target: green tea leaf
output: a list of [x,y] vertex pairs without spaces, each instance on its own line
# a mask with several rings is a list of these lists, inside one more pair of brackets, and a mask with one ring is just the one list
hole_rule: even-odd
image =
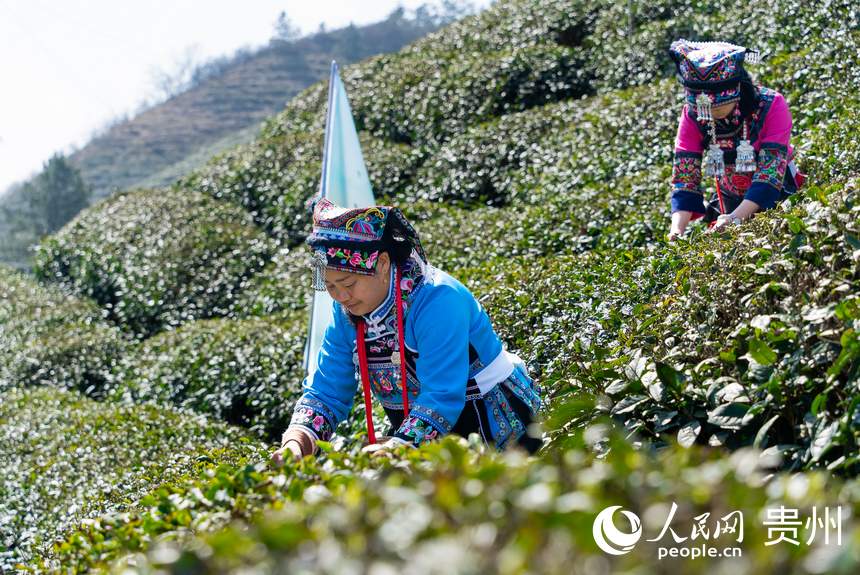
[[701,430],[701,422],[694,420],[688,423],[681,428],[678,433],[678,443],[683,447],[688,448],[694,444]]
[[777,354],[764,342],[756,338],[754,338],[748,341],[749,349],[747,356],[749,357],[762,366],[769,366],[776,362],[777,358]]
[[713,410],[708,411],[708,422],[714,425],[725,429],[738,430],[743,426],[745,417],[750,407],[747,403],[727,403],[719,406]]

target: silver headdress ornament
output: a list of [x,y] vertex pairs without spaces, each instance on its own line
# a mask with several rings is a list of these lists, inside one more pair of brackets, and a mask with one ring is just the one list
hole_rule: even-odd
[[325,275],[327,263],[326,253],[324,249],[315,249],[310,261],[310,265],[313,273],[313,286],[316,291],[326,291],[325,279]]
[[695,101],[696,105],[696,113],[698,121],[705,122],[709,122],[713,120],[711,113],[711,99],[706,93],[699,93],[696,97]]
[[754,65],[760,63],[762,57],[761,53],[757,50],[747,49],[744,55],[744,61]]
[[725,167],[723,151],[717,143],[715,122],[711,118],[710,123],[710,129],[711,141],[705,162],[704,172],[707,177],[718,177],[723,175],[725,171]]
[[748,138],[748,134],[749,124],[744,122],[743,137],[739,143],[736,150],[736,159],[735,170],[738,172],[754,172],[756,169],[756,164],[755,151]]

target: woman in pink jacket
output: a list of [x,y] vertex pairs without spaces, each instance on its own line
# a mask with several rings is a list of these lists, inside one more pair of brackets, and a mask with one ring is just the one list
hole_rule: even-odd
[[[672,43],[670,51],[686,93],[686,102],[681,115],[675,145],[671,204],[672,218],[669,239],[673,240],[682,235],[691,220],[702,218],[717,229],[728,224],[739,224],[758,211],[770,208],[797,190],[802,180],[792,160],[793,150],[790,144],[791,115],[784,97],[776,91],[755,85],[743,65],[744,61],[756,61],[758,53],[726,42],[692,42],[682,39]],[[705,203],[702,187],[703,177],[714,182],[714,197]]]

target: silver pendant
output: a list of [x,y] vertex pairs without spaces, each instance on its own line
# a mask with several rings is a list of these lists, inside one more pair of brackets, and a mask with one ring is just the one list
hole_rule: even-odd
[[745,139],[740,141],[736,151],[736,164],[735,168],[737,172],[754,172],[756,168],[755,150],[748,140]]
[[391,356],[391,363],[395,365],[400,365],[401,363],[401,359],[399,351],[394,351]]
[[313,288],[317,291],[326,291],[325,278],[325,274],[327,263],[327,259],[326,252],[320,248],[314,251],[310,264],[313,272]]
[[695,97],[697,119],[701,122],[709,122],[713,120],[711,113],[711,101],[708,95],[704,93],[700,93]]
[[744,55],[744,61],[752,64],[756,64],[760,63],[761,59],[761,55],[759,51],[751,49],[747,49]]
[[723,175],[725,171],[725,166],[723,154],[723,151],[718,144],[712,143],[709,147],[704,169],[706,177],[718,177]]

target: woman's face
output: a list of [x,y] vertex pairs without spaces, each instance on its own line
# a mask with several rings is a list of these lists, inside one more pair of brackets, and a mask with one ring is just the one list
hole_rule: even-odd
[[712,117],[716,120],[720,120],[724,119],[730,115],[733,111],[736,105],[736,102],[730,102],[725,104],[713,107],[712,106],[711,113]]
[[326,269],[326,288],[330,296],[344,307],[351,315],[364,315],[370,313],[382,304],[388,294],[390,278],[390,259],[388,254],[383,252],[379,257],[376,267],[375,274],[371,276],[331,269]]

